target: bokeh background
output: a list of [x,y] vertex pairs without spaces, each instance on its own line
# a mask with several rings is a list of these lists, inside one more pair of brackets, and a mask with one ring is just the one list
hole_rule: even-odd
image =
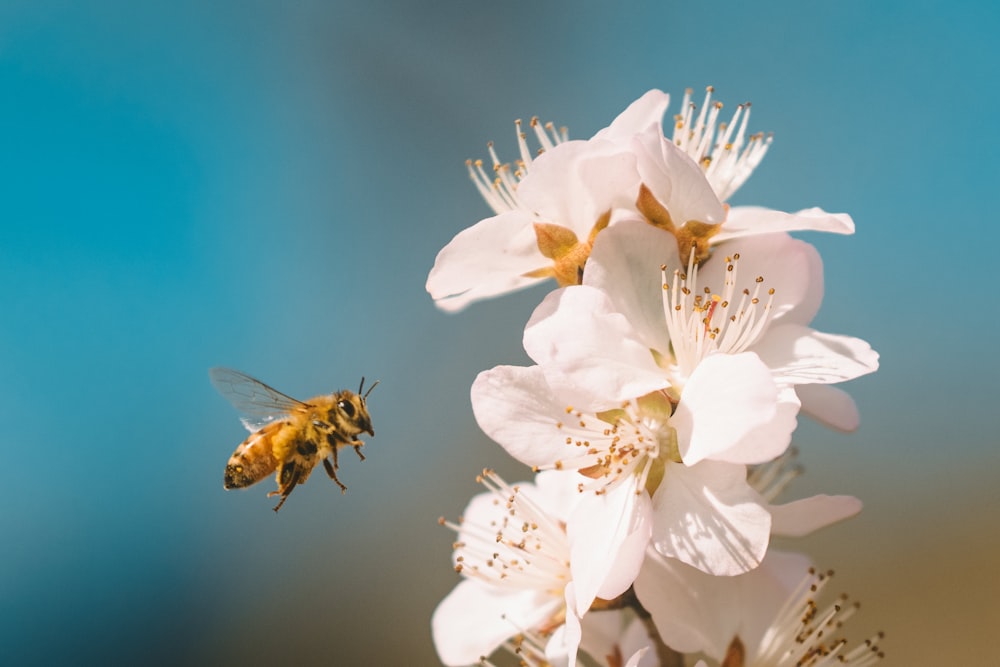
[[[0,398],[3,497],[0,506],[0,664],[381,665],[436,664],[428,629],[431,611],[457,581],[449,563],[451,536],[435,519],[460,515],[482,466],[498,467],[511,481],[526,476],[473,422],[467,391],[477,372],[499,363],[521,363],[520,331],[543,291],[529,291],[449,316],[435,310],[422,285],[437,251],[458,231],[487,215],[463,168],[494,138],[503,157],[516,156],[512,120],[537,114],[587,138],[649,87],[680,94],[712,83],[728,108],[753,100],[752,130],[775,131],[773,150],[733,201],[790,210],[813,205],[853,214],[859,231],[852,237],[808,236],[826,258],[827,296],[817,326],[866,338],[883,354],[881,371],[850,386],[862,410],[863,428],[848,437],[803,423],[796,437],[807,472],[790,494],[854,493],[867,503],[862,516],[799,543],[864,606],[847,633],[855,639],[885,629],[886,665],[985,664],[994,653],[1000,590],[1000,511],[997,399],[996,213],[999,10],[989,2],[915,0],[744,3],[320,2],[7,2],[0,5]],[[321,473],[274,515],[266,483],[244,492],[222,491],[223,464],[246,432],[206,378],[212,365],[233,365],[299,397],[356,386],[362,375],[382,382],[369,399],[376,430],[364,463],[344,456],[345,497]]]

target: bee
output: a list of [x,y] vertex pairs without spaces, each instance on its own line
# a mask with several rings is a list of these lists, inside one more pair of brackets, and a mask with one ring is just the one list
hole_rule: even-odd
[[372,384],[364,395],[364,377],[357,393],[347,390],[316,396],[303,403],[241,372],[217,366],[209,371],[211,382],[241,415],[241,421],[252,434],[238,446],[227,463],[224,475],[224,489],[249,487],[274,471],[278,489],[268,493],[268,497],[281,496],[280,500],[273,510],[277,512],[297,485],[305,483],[315,466],[321,461],[328,475],[345,493],[347,488],[337,477],[339,448],[352,446],[360,459],[366,460],[360,449],[364,443],[356,437],[362,433],[374,434],[366,402],[367,397],[378,383]]

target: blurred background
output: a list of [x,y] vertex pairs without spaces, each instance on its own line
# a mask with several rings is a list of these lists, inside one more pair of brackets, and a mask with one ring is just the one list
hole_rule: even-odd
[[[450,533],[435,520],[460,515],[482,466],[497,467],[511,482],[528,475],[478,431],[467,394],[476,373],[499,363],[525,363],[520,330],[545,290],[535,289],[449,316],[437,311],[422,287],[436,253],[455,233],[489,214],[465,173],[464,159],[484,156],[490,139],[504,158],[515,158],[513,119],[538,115],[587,138],[650,87],[674,94],[673,114],[685,87],[714,86],[727,108],[752,100],[751,129],[775,132],[773,150],[733,201],[793,210],[814,205],[854,215],[855,237],[808,235],[825,259],[827,292],[817,327],[867,338],[882,354],[881,371],[848,386],[862,408],[862,428],[846,437],[804,422],[795,437],[807,472],[789,494],[852,493],[867,503],[861,516],[795,545],[837,572],[838,586],[864,602],[846,635],[856,640],[884,629],[888,665],[945,665],[994,655],[1000,591],[1000,497],[996,399],[1000,357],[994,349],[997,225],[988,195],[1000,174],[996,124],[999,10],[988,3],[898,0],[821,3],[578,3],[368,2],[7,2],[0,7],[0,448],[4,462],[0,538],[0,664],[377,665],[436,664],[428,623],[434,607],[459,579],[450,568]],[[349,452],[341,459],[344,496],[320,472],[274,515],[270,480],[247,491],[223,491],[222,467],[246,431],[206,377],[212,365],[232,365],[300,398],[380,379],[369,401],[376,431],[362,464]]]

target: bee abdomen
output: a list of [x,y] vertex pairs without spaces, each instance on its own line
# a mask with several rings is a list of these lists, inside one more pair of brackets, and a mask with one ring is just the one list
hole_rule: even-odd
[[271,450],[271,440],[268,432],[259,432],[254,434],[238,447],[227,463],[224,474],[224,489],[230,489],[247,487],[261,480],[275,470],[277,466],[277,462]]
[[250,485],[259,480],[261,477],[253,477],[242,463],[233,463],[231,462],[226,465],[224,476],[224,489],[242,488]]

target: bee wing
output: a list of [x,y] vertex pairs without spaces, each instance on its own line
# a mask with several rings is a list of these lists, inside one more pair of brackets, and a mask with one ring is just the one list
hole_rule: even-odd
[[240,413],[241,421],[248,430],[253,432],[293,411],[308,407],[308,405],[276,390],[248,375],[232,369],[221,367],[214,367],[209,370],[210,380],[216,388],[236,409]]

